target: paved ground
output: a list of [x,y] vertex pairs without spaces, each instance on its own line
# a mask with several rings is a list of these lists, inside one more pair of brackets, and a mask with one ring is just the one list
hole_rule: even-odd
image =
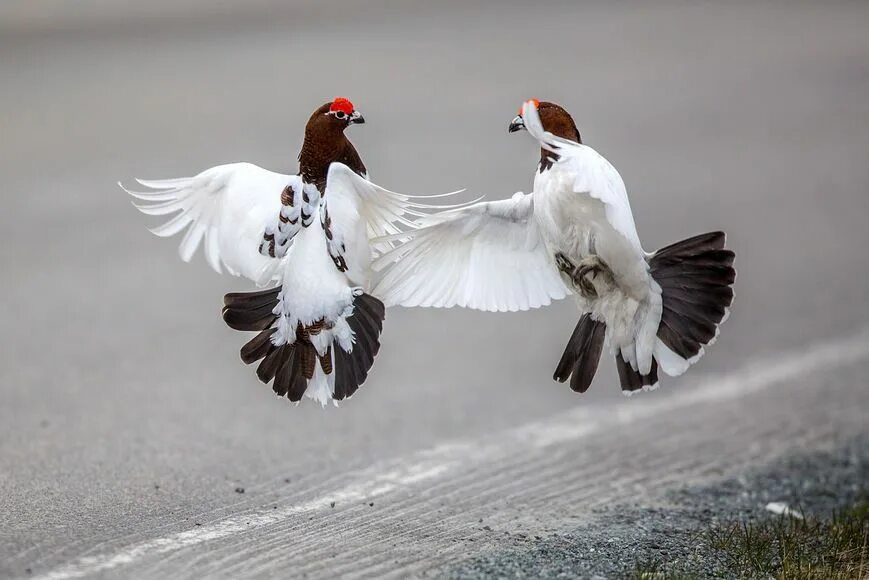
[[[245,12],[228,8],[199,18],[190,8],[129,16],[108,7],[94,20],[62,14],[34,17],[20,1],[0,15],[0,173],[4,184],[0,256],[5,285],[0,308],[0,575],[175,577],[426,573],[474,555],[505,549],[518,534],[550,534],[575,528],[599,506],[653,498],[675,484],[704,483],[793,451],[831,445],[864,432],[869,410],[864,368],[869,357],[869,227],[869,129],[869,6],[863,3],[734,5],[480,2],[429,5],[386,2],[271,7],[265,0]],[[608,360],[590,394],[580,398],[548,378],[576,318],[569,302],[536,312],[499,316],[463,311],[390,310],[380,356],[365,387],[339,410],[279,401],[236,358],[242,337],[224,327],[218,315],[222,293],[246,285],[177,260],[174,243],[154,238],[115,185],[118,178],[185,175],[218,163],[245,159],[276,169],[293,169],[303,124],[312,108],[335,95],[351,96],[369,122],[351,135],[379,183],[400,191],[439,192],[461,187],[496,198],[529,188],[536,154],[527,137],[505,134],[520,100],[532,96],[559,101],[573,111],[586,141],[612,159],[627,181],[641,236],[649,249],[709,228],[727,229],[740,273],[735,310],[718,343],[696,369],[651,395],[622,399]],[[492,537],[485,525],[511,534]]]
[[[446,570],[440,576],[454,578],[563,578],[567,577],[636,578],[639,571],[666,571],[667,577],[708,578],[739,578],[727,553],[715,549],[709,540],[714,530],[729,529],[734,522],[760,524],[781,518],[766,507],[770,503],[783,504],[797,513],[824,520],[865,500],[869,473],[869,439],[863,436],[808,453],[795,451],[766,464],[742,470],[737,477],[725,478],[707,486],[675,486],[656,500],[599,507],[591,521],[567,533],[518,537],[520,546],[483,553]],[[508,533],[484,526],[491,535]]]

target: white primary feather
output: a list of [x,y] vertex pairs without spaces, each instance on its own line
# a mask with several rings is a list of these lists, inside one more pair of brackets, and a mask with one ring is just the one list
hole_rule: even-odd
[[375,261],[373,269],[385,271],[372,292],[389,305],[436,307],[466,307],[489,311],[516,311],[548,305],[552,300],[564,298],[570,292],[562,281],[546,249],[533,218],[532,196],[519,193],[508,200],[480,203],[431,216],[424,227],[410,232],[380,238],[384,242],[402,241],[402,245],[387,252]]
[[301,188],[301,177],[272,172],[249,163],[233,163],[210,168],[193,177],[161,180],[136,180],[142,185],[155,191],[145,192],[130,191],[121,186],[128,194],[147,203],[133,203],[144,214],[161,216],[176,213],[169,221],[150,230],[160,237],[172,236],[188,228],[179,246],[179,254],[183,261],[189,262],[203,241],[206,261],[218,274],[224,269],[232,275],[249,278],[259,285],[265,285],[275,278],[280,260],[259,254],[259,245],[266,227],[274,225],[281,209],[280,195],[287,183]]

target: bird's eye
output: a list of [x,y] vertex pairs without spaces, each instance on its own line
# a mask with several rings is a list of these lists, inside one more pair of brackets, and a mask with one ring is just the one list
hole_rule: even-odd
[[348,116],[347,115],[344,111],[340,111],[340,110],[334,113],[337,119],[343,120],[344,119]]

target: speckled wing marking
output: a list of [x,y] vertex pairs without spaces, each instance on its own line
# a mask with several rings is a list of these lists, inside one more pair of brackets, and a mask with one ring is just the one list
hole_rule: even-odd
[[325,235],[327,239],[327,249],[337,269],[341,272],[346,272],[348,268],[344,253],[346,249],[344,242],[336,238],[332,228],[332,220],[327,207],[324,203],[321,213],[321,220]]
[[342,163],[335,162],[330,165],[324,193],[320,207],[321,221],[327,240],[328,251],[338,270],[345,272],[351,280],[364,279],[367,275],[369,248],[361,248],[360,240],[368,240],[371,252],[377,254],[390,250],[395,245],[391,242],[376,243],[375,238],[397,234],[417,228],[416,220],[428,217],[426,211],[456,209],[467,206],[479,200],[453,205],[432,205],[421,201],[449,197],[460,192],[453,192],[432,196],[414,196],[397,193],[382,188]]
[[280,196],[281,206],[277,222],[267,227],[265,231],[259,249],[260,253],[272,257],[282,258],[286,253],[293,239],[303,227],[308,227],[313,221],[317,206],[321,197],[318,189],[313,185],[297,182],[287,184]]
[[281,206],[277,223],[266,228],[259,249],[260,253],[275,258],[284,256],[292,240],[301,228],[300,211],[300,206],[297,202],[298,195],[292,184],[287,184],[280,195]]
[[308,227],[312,224],[320,201],[321,195],[319,190],[314,184],[305,183],[303,188],[302,197],[301,218],[303,227]]

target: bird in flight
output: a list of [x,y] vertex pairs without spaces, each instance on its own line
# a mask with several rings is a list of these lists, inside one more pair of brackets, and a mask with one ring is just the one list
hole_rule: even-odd
[[733,297],[734,253],[726,249],[724,232],[705,233],[676,243],[652,253],[646,253],[640,243],[623,180],[613,166],[595,150],[583,144],[574,120],[564,108],[552,102],[526,101],[508,127],[510,133],[525,129],[540,145],[540,157],[531,194],[516,193],[511,199],[479,203],[430,216],[417,230],[386,236],[379,241],[401,243],[375,260],[373,269],[383,271],[374,291],[388,306],[461,307],[500,312],[534,309],[573,293],[581,315],[554,373],[555,381],[569,381],[573,391],[585,392],[593,381],[605,341],[615,357],[622,391],[627,394],[658,387],[658,368],[672,377],[684,373],[717,337],[719,325],[726,319]]
[[365,380],[379,350],[385,310],[382,302],[369,293],[371,258],[391,245],[371,243],[372,238],[395,234],[413,227],[415,218],[424,215],[420,210],[445,209],[415,201],[416,197],[391,192],[371,182],[359,154],[345,134],[347,127],[366,122],[348,99],[339,97],[318,107],[307,121],[297,175],[275,173],[249,163],[236,163],[212,167],[191,178],[137,181],[151,191],[124,191],[141,201],[134,205],[146,215],[177,215],[151,231],[164,238],[186,230],[179,247],[180,257],[187,263],[202,244],[207,262],[215,271],[248,278],[259,286],[276,285],[259,291],[226,294],[222,318],[232,329],[258,332],[241,350],[241,358],[247,365],[260,360],[256,373],[263,383],[271,382],[275,393],[297,403],[305,395],[323,404],[351,396]]

